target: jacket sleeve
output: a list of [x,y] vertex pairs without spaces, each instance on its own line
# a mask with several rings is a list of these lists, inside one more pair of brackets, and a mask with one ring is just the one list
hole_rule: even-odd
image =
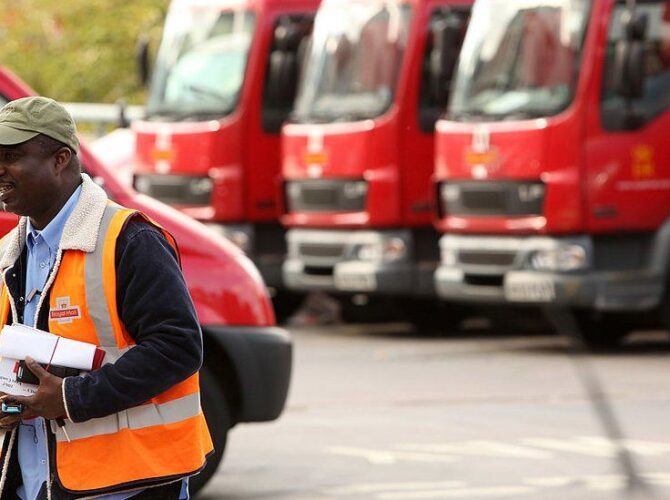
[[134,219],[129,222],[119,238],[116,251],[117,271],[117,308],[123,323],[137,345],[112,364],[107,364],[95,371],[76,377],[69,377],[64,380],[63,392],[69,418],[76,422],[105,416],[140,404],[156,396],[196,372],[202,364],[202,337],[195,310],[174,251],[160,231],[145,222]]

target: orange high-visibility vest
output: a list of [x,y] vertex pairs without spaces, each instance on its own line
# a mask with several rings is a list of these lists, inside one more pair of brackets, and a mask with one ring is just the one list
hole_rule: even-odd
[[[206,456],[214,449],[200,405],[198,373],[185,380],[143,404],[108,416],[77,423],[66,421],[65,432],[50,421],[56,439],[55,456],[51,457],[60,484],[67,490],[79,493],[113,491],[169,482],[197,472],[205,466]],[[98,345],[106,352],[104,363],[113,363],[136,344],[125,328],[117,312],[115,251],[117,239],[127,220],[137,212],[109,202],[106,206],[98,235],[95,252],[65,250],[52,271],[37,309],[39,315],[44,297],[49,296],[49,331],[60,336]],[[0,328],[6,323],[13,299],[9,296],[6,286],[2,286],[0,301]],[[177,252],[176,245],[170,234],[163,232]]]

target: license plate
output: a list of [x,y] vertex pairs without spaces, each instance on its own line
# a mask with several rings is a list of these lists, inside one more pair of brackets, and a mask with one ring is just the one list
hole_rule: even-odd
[[521,302],[551,302],[555,300],[556,294],[554,283],[550,280],[538,279],[539,280],[528,281],[506,282],[504,289],[506,299],[510,301]]
[[335,273],[334,278],[335,285],[337,289],[345,291],[372,291],[376,290],[377,286],[376,278],[374,274],[364,273],[358,273],[354,274],[346,273]]

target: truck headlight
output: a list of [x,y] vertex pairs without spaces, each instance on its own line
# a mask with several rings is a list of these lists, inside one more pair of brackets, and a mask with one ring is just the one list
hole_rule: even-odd
[[546,249],[534,251],[531,255],[529,261],[532,268],[539,271],[562,271],[562,272],[579,270],[587,267],[588,262],[585,248],[579,245],[571,244],[564,244],[551,249]]
[[343,192],[345,197],[349,199],[358,199],[365,196],[367,193],[368,186],[366,181],[348,181],[343,186]]
[[444,248],[444,246],[441,250],[441,264],[445,266],[451,267],[455,266],[457,261],[456,256],[456,250],[449,248]]
[[357,257],[361,260],[379,262],[394,262],[405,258],[407,254],[407,246],[404,240],[396,237],[392,237],[378,242],[364,244],[359,247],[357,253]]
[[217,223],[204,223],[208,228],[214,232],[224,237],[230,241],[241,250],[245,253],[249,253],[251,246],[251,240],[250,231],[242,226],[228,226]]
[[461,195],[461,185],[445,183],[441,185],[440,189],[442,200],[446,203],[451,203],[456,202],[460,199]]
[[206,177],[201,177],[199,178],[195,178],[190,181],[188,185],[189,189],[192,194],[196,196],[200,196],[210,194],[213,188],[214,183],[212,178]]

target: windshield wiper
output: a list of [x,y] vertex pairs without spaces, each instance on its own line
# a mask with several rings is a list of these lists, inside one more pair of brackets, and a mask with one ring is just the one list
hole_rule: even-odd
[[221,100],[227,100],[228,96],[220,93],[212,89],[194,84],[184,85],[186,89],[194,93],[200,94],[215,98]]
[[181,120],[185,120],[190,119],[194,120],[201,119],[214,119],[226,116],[234,110],[234,106],[230,105],[222,108],[181,110],[176,112],[176,117]]
[[522,109],[518,110],[514,110],[504,113],[491,113],[480,110],[474,110],[451,112],[446,115],[447,119],[457,121],[497,121],[533,119],[546,117],[554,114],[553,110],[527,109]]
[[208,109],[196,109],[160,108],[153,110],[149,110],[146,115],[146,119],[152,121],[162,121],[201,120],[217,119],[228,115],[235,109],[234,105],[225,107]]
[[329,112],[318,112],[313,111],[303,114],[294,114],[290,117],[292,121],[302,123],[328,123],[365,120],[374,118],[378,114],[374,113],[353,112],[355,111],[339,112],[335,111]]

